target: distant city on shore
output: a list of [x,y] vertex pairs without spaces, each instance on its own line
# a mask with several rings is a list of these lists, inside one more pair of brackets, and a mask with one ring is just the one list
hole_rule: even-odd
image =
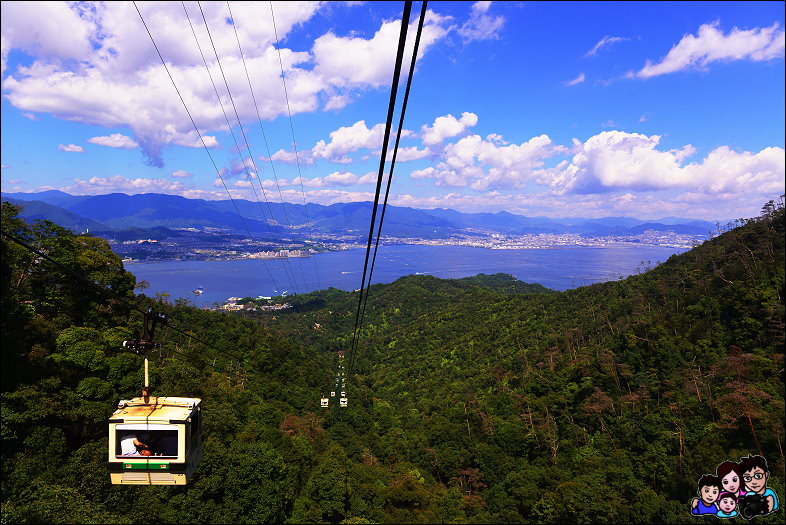
[[[128,261],[265,259],[302,258],[321,252],[346,250],[365,246],[372,205],[366,202],[340,203],[327,206],[271,203],[268,216],[259,218],[258,202],[235,200],[241,214],[236,213],[229,201],[208,201],[161,194],[77,196],[54,190],[44,192],[3,194],[3,198],[23,208],[21,215],[28,220],[49,219],[78,233],[89,233],[107,239],[115,252]],[[384,245],[417,245],[477,247],[495,250],[589,247],[655,246],[688,249],[719,233],[722,229],[718,222],[671,217],[648,221],[627,217],[588,218],[568,218],[526,217],[505,212],[491,213],[464,213],[448,209],[427,210],[389,206],[380,243]]]

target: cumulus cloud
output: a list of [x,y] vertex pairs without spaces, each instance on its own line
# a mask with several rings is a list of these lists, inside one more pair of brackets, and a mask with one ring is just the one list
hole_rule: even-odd
[[598,52],[605,47],[609,47],[614,44],[620,42],[624,41],[629,40],[628,38],[613,36],[605,35],[601,40],[596,43],[594,47],[587,52],[583,57],[589,57],[597,55]]
[[297,177],[291,183],[296,186],[301,184],[305,187],[323,187],[346,186],[350,186],[358,184],[370,184],[376,182],[376,173],[369,172],[361,176],[355,174],[348,171],[335,171],[324,177],[317,177],[309,179]]
[[604,131],[588,139],[570,161],[564,160],[552,169],[541,170],[538,181],[562,193],[588,194],[609,192],[623,189],[631,191],[648,191],[670,189],[681,189],[710,194],[729,192],[747,192],[754,188],[757,192],[772,193],[783,190],[784,184],[784,150],[780,148],[766,148],[757,153],[732,151],[728,146],[721,146],[711,151],[702,161],[683,165],[684,161],[696,153],[694,146],[687,145],[682,148],[665,151],[657,149],[661,139],[658,135],[647,136],[642,134],[617,131]]
[[269,157],[264,156],[260,156],[259,159],[265,161],[270,161],[270,160],[286,164],[294,165],[298,163],[303,164],[313,164],[314,160],[309,150],[296,152],[294,151],[288,151],[281,149]]
[[645,66],[637,72],[629,72],[627,76],[633,78],[647,78],[689,69],[705,69],[711,62],[741,60],[764,61],[783,57],[786,38],[777,21],[770,26],[744,30],[735,27],[726,35],[719,28],[719,21],[701,25],[696,35],[689,34],[684,36],[658,64],[647,59]]
[[[315,159],[323,159],[336,163],[351,163],[352,159],[348,154],[363,149],[375,149],[381,152],[382,143],[384,138],[385,125],[380,123],[368,128],[364,120],[360,120],[351,126],[341,127],[329,134],[329,141],[319,140],[306,156]],[[285,152],[277,152],[272,158],[287,159],[293,159],[295,155]],[[414,151],[410,150],[403,154],[410,157],[419,155],[421,151]],[[400,136],[407,137],[413,134],[410,130],[403,129]],[[391,142],[395,140],[396,129],[393,129],[389,138]]]
[[91,53],[90,37],[95,28],[91,21],[81,18],[78,9],[72,9],[64,2],[43,2],[39,3],[21,2],[3,2],[0,8],[0,25],[2,36],[2,70],[6,69],[8,52],[13,48],[21,50],[33,55],[43,55],[59,60],[86,60]]
[[504,17],[500,16],[490,16],[487,13],[492,3],[491,1],[478,1],[472,5],[470,17],[457,31],[462,38],[465,44],[477,40],[498,39],[500,32],[504,25],[505,21]]
[[582,71],[577,77],[569,81],[564,82],[567,86],[571,86],[579,84],[584,82],[585,80],[585,75]]
[[193,177],[193,174],[181,169],[172,172],[171,176],[175,178],[188,178]]
[[[396,57],[390,52],[397,47],[401,24],[401,20],[385,21],[371,39],[352,36],[346,37],[338,36],[331,31],[315,40],[312,50],[315,65],[314,72],[333,88],[361,87],[365,86],[374,87],[388,86],[392,78]],[[428,49],[448,32],[446,25],[448,19],[428,10],[425,19],[418,51],[418,59],[422,57]],[[414,39],[408,37],[403,56],[411,56],[414,48]],[[408,26],[408,34],[414,35],[417,29],[417,19]],[[336,108],[347,101],[340,99],[331,105]],[[408,64],[402,73],[407,74]]]
[[87,142],[94,144],[115,148],[126,149],[133,149],[139,146],[134,140],[127,136],[117,133],[108,136],[99,136],[88,139]]
[[442,160],[436,165],[411,172],[409,176],[415,179],[433,179],[436,186],[451,187],[464,187],[468,186],[477,191],[487,191],[492,189],[521,187],[532,178],[543,167],[545,160],[566,151],[565,147],[553,144],[550,138],[545,133],[520,144],[504,145],[504,141],[497,135],[486,141],[477,135],[471,135],[446,146],[441,155]]
[[[396,162],[407,162],[421,159],[429,156],[432,152],[428,147],[420,149],[415,146],[411,147],[399,147],[397,151],[396,158]],[[388,149],[388,160],[392,160],[392,150]],[[381,150],[376,154],[381,156]]]
[[92,177],[88,179],[75,179],[74,182],[62,188],[65,192],[77,195],[87,195],[120,192],[130,194],[134,194],[154,192],[158,193],[181,194],[188,189],[181,182],[164,179],[130,178],[120,175],[116,175],[108,177]]
[[255,163],[252,158],[248,157],[243,159],[236,158],[231,160],[230,165],[219,170],[220,177],[226,180],[240,177],[253,180],[257,177],[257,172]]
[[[130,2],[85,3],[47,2],[29,3],[2,2],[2,44],[4,68],[9,50],[20,49],[32,57],[32,63],[18,66],[3,79],[4,97],[21,111],[49,113],[56,118],[105,127],[129,127],[149,165],[163,166],[161,148],[171,145],[202,147],[202,143]],[[341,36],[330,32],[316,39],[310,49],[298,52],[279,45],[292,114],[341,107],[351,101],[353,91],[387,86],[395,63],[389,50],[395,47],[400,21],[385,21],[371,38]],[[268,4],[256,2],[232,3],[233,23],[224,3],[204,3],[203,8],[242,122],[258,120],[244,71],[248,68],[262,120],[270,120],[289,114],[282,87],[278,53]],[[211,132],[228,131],[194,39],[183,37],[183,27],[187,25],[181,4],[170,2],[145,2],[139,6],[208,148],[219,145]],[[323,2],[281,2],[274,5],[279,36],[284,41],[293,28],[307,22],[322,6]],[[429,11],[420,47],[421,56],[448,32],[447,19]],[[206,27],[194,5],[187,5],[199,39],[206,42]],[[240,61],[233,29],[238,31],[246,64]]]
[[479,118],[476,114],[469,112],[463,112],[461,118],[457,119],[451,114],[443,116],[437,117],[432,126],[423,126],[421,131],[423,143],[427,145],[433,145],[442,142],[444,139],[456,136],[463,132],[468,128],[477,124]]
[[370,149],[380,147],[383,140],[385,125],[381,123],[376,125],[369,129],[363,119],[348,127],[341,127],[329,134],[330,142],[320,140],[312,149],[312,153],[315,158],[320,158],[340,163],[350,163],[351,159],[347,154],[363,148]]
[[84,152],[84,148],[80,146],[73,144],[64,145],[59,143],[58,148],[57,146],[58,151],[71,152]]

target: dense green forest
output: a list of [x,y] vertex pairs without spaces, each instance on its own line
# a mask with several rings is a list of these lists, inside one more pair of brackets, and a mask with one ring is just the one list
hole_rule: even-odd
[[[4,237],[2,247],[2,522],[107,523],[482,523],[697,522],[688,512],[698,479],[723,461],[761,453],[770,462],[769,486],[784,498],[784,206],[769,201],[758,218],[739,220],[720,235],[637,276],[557,293],[501,275],[452,280],[416,275],[371,287],[355,363],[348,385],[349,407],[320,410],[319,399],[328,391],[338,363],[337,351],[350,348],[359,294],[332,289],[291,297],[291,310],[229,314],[195,309],[184,300],[161,304],[135,291],[136,281],[102,239],[74,234],[50,222],[24,223],[13,205],[2,203],[2,228],[124,300],[110,298]],[[203,460],[188,487],[112,486],[107,471],[107,419],[119,401],[139,394],[143,358],[124,350],[121,342],[141,332],[142,316],[125,301],[164,311],[174,325],[243,359],[239,360],[164,327],[155,336],[163,346],[153,354],[152,382],[158,395],[202,397],[206,438]],[[758,523],[783,523],[781,512],[756,519]]]

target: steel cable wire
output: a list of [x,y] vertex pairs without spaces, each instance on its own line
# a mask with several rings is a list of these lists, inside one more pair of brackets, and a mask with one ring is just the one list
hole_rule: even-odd
[[398,84],[400,77],[407,32],[411,10],[412,0],[405,1],[402,18],[399,38],[386,122],[376,186],[366,250],[364,265],[352,344],[347,375],[351,374],[356,358],[360,319],[372,240],[384,172],[385,162],[392,123]]
[[[138,7],[135,0],[132,2],[134,6],[166,71],[196,132],[199,136],[205,150],[207,152],[212,164],[228,195],[238,215],[241,219],[242,223],[250,238],[253,238],[249,230],[244,217],[240,213],[239,209],[226,184],[209,150],[202,134],[199,130],[167,65]],[[263,259],[263,264],[267,273],[277,291],[278,287],[272,274]]]

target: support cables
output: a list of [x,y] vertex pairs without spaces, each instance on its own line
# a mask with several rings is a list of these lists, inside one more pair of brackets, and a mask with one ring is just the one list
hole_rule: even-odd
[[[237,204],[231,194],[209,150],[202,134],[199,130],[181,94],[167,65],[135,1],[133,1],[134,6],[167,73],[195,130],[199,136],[205,150],[207,152],[212,164],[228,195],[250,238],[253,238],[243,217],[240,213]],[[278,287],[266,263],[262,259],[266,272],[277,291]]]
[[347,373],[350,375],[356,358],[360,319],[369,260],[371,245],[373,237],[377,211],[384,172],[385,162],[392,123],[397,91],[401,70],[412,3],[412,0],[406,0],[402,16],[400,33],[390,97],[380,161],[370,224],[358,305],[355,322],[351,352]]
[[[195,28],[192,23],[184,2],[180,1],[182,6],[194,38],[196,44],[199,51],[209,78],[213,87],[227,125],[237,149],[240,153],[241,148],[233,130],[233,126],[230,122],[222,101],[218,90],[211,73],[201,46],[197,37]],[[243,167],[254,194],[255,199],[260,208],[260,215],[264,221],[265,215],[258,197],[258,195],[247,166],[243,161]],[[293,281],[293,277],[287,273],[287,265],[282,262],[282,268],[290,283],[294,290],[296,290],[296,286]],[[271,237],[275,237],[270,224],[265,221],[271,236]],[[268,202],[268,211],[272,219],[273,217],[272,213]],[[228,91],[230,98],[231,100],[231,92]],[[265,199],[267,203],[267,199],[265,195]],[[263,196],[264,194],[264,187],[263,189]],[[290,272],[291,274],[291,268],[289,268]]]
[[[378,227],[376,241],[369,274],[368,282],[370,287],[381,235],[382,226],[385,216],[386,208],[390,189],[401,135],[415,66],[428,2],[425,0],[422,3],[421,13],[419,19],[412,57],[408,74],[408,78],[401,110],[393,153],[390,166],[384,200]],[[360,324],[358,330],[362,330],[362,326],[365,314],[366,306],[368,299],[368,295],[366,293],[360,319]]]
[[[241,59],[246,75],[250,92],[255,109],[258,121],[273,176],[280,199],[285,220],[291,231],[293,231],[293,227],[288,215],[274,164],[264,128],[262,124],[262,120],[250,78],[250,76],[241,45],[234,16],[232,13],[229,1],[227,0],[227,6],[234,31]],[[305,286],[306,280],[305,275],[299,258],[297,258],[297,262]]]
[[[307,224],[311,224],[311,221],[307,206],[303,184],[303,180],[299,158],[290,104],[289,102],[285,76],[278,38],[272,1],[269,3],[276,42],[276,48],[278,55],[281,72],[281,76],[284,92],[287,107],[292,138],[300,184]],[[321,284],[316,259],[313,259],[318,286],[321,290]]]

